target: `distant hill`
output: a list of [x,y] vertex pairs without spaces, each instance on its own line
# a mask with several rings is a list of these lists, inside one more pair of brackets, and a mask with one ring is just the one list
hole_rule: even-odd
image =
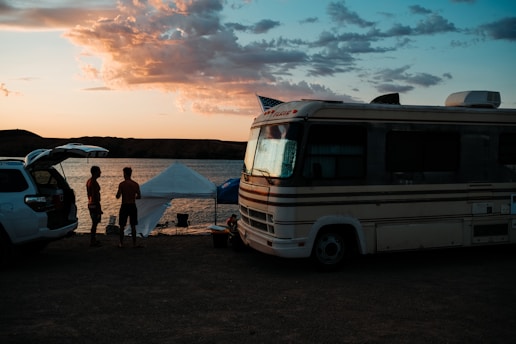
[[79,143],[104,147],[110,151],[109,157],[114,158],[159,158],[182,159],[216,159],[243,160],[246,147],[246,142],[188,139],[143,139],[108,137],[84,137],[64,139],[58,138],[44,138],[29,131],[16,129],[18,130],[0,130],[0,156],[23,157],[33,150],[41,148],[50,148],[68,143]]

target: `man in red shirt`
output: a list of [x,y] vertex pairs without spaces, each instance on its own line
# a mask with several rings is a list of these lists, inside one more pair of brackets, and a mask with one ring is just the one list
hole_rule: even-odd
[[96,232],[98,223],[100,223],[101,219],[102,211],[100,201],[100,186],[97,180],[101,174],[101,169],[97,166],[92,166],[90,170],[91,174],[91,178],[87,180],[86,186],[87,190],[88,202],[88,208],[92,222],[91,231],[91,236],[90,247],[96,247],[100,246],[100,241],[96,240]]
[[137,215],[137,209],[135,200],[141,198],[141,194],[139,184],[131,179],[132,173],[132,169],[128,167],[123,168],[124,180],[119,185],[116,197],[118,200],[121,196],[121,205],[119,214],[120,240],[119,247],[123,247],[124,230],[128,219],[130,224],[133,243],[133,247],[142,247],[136,245],[136,225],[138,224]]

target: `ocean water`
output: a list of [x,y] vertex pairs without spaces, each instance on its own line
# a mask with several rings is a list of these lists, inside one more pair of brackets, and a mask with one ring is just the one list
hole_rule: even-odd
[[[101,202],[104,214],[101,222],[98,227],[98,233],[104,233],[109,221],[110,216],[116,216],[118,225],[118,214],[120,203],[115,197],[118,185],[123,179],[123,168],[127,166],[132,168],[133,172],[132,179],[136,181],[141,185],[160,173],[174,162],[179,162],[198,172],[218,186],[230,178],[239,178],[244,161],[234,160],[198,160],[154,159],[122,159],[104,158],[86,159],[72,158],[54,167],[65,176],[69,184],[75,192],[78,211],[79,224],[76,233],[86,233],[90,232],[91,222],[87,207],[86,182],[91,175],[90,170],[91,166],[96,165],[100,167],[102,172],[98,181],[101,187]],[[164,224],[168,222],[168,227],[156,229],[150,235],[165,234],[170,235],[201,234],[210,233],[208,226],[215,224],[215,201],[207,199],[173,199],[170,207],[166,210],[158,224]],[[216,223],[220,225],[233,213],[238,213],[238,205],[217,204]],[[177,213],[189,213],[189,228],[175,227],[176,217]]]

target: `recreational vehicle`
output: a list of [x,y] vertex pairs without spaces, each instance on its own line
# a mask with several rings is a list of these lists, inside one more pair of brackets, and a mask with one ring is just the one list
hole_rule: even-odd
[[239,234],[245,244],[261,252],[282,257],[312,257],[319,266],[326,269],[335,268],[353,254],[370,254],[385,252],[516,243],[516,109],[498,109],[500,98],[499,92],[469,91],[449,95],[445,106],[417,106],[399,105],[397,94],[380,97],[369,104],[347,103],[333,101],[305,100],[282,103],[261,113],[252,123],[239,190]]

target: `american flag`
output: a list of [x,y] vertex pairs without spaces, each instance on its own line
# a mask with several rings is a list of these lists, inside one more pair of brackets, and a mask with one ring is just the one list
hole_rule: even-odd
[[284,102],[276,99],[274,99],[257,95],[262,111],[265,111],[279,104],[283,103]]

